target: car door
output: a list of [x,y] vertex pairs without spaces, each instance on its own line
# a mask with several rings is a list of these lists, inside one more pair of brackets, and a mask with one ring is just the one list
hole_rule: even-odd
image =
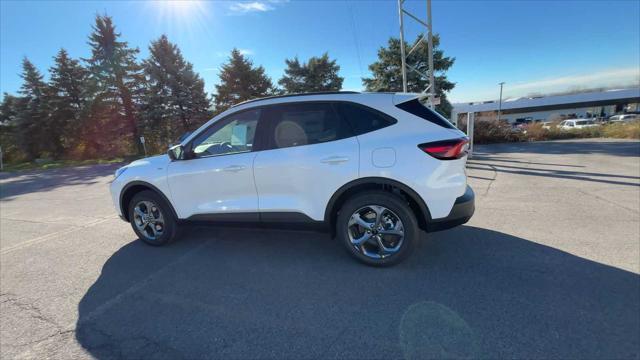
[[251,221],[258,220],[258,202],[253,173],[253,162],[256,155],[257,143],[257,134],[261,113],[261,109],[249,109],[231,115],[215,123],[195,138],[186,148],[190,155],[188,160],[173,161],[168,167],[168,181],[173,201],[180,218],[189,218],[197,220],[244,220]]
[[272,105],[265,109],[265,142],[267,149],[257,154],[254,164],[254,171],[259,201],[260,217],[265,221],[283,220],[287,221],[306,220],[323,220],[326,206],[330,198],[338,188],[358,177],[359,147],[358,142],[347,123],[341,121],[332,104],[327,102],[301,102],[278,105]]

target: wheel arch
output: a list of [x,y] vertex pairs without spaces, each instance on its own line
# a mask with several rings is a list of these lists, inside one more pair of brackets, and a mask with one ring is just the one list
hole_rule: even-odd
[[120,194],[120,208],[124,219],[128,222],[130,221],[128,211],[128,205],[132,198],[138,193],[142,191],[148,190],[152,191],[157,194],[168,204],[169,208],[173,215],[175,219],[179,219],[178,218],[177,214],[171,202],[165,194],[159,189],[155,186],[149,183],[142,181],[132,181],[125,186],[122,190]]
[[405,199],[416,215],[419,227],[426,231],[431,220],[431,216],[428,208],[421,196],[408,186],[398,181],[392,179],[381,177],[367,177],[354,180],[342,186],[333,194],[328,203],[325,211],[324,220],[329,226],[333,233],[335,230],[335,223],[338,211],[348,198],[358,193],[369,190],[381,190],[395,194]]

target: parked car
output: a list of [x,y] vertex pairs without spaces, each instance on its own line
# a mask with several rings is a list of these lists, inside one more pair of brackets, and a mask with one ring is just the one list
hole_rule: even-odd
[[175,239],[182,224],[191,221],[205,221],[222,224],[237,223],[256,225],[267,223],[320,226],[335,235],[355,258],[367,264],[380,266],[395,264],[411,253],[422,229],[428,232],[446,229],[467,222],[474,212],[474,193],[467,183],[465,172],[468,138],[440,115],[424,106],[416,95],[398,94],[338,92],[265,98],[241,103],[216,116],[163,155],[138,160],[117,170],[110,188],[116,209],[122,219],[129,222],[139,238],[150,245],[164,245]]
[[609,122],[612,123],[625,123],[637,120],[640,120],[640,114],[637,114],[634,113],[630,114],[624,114],[614,115],[610,117],[609,118]]
[[542,122],[542,128],[545,129],[549,130],[556,126],[554,123],[555,122]]
[[566,130],[579,129],[592,127],[596,127],[600,126],[593,120],[589,119],[569,119],[561,122],[558,126],[561,130]]

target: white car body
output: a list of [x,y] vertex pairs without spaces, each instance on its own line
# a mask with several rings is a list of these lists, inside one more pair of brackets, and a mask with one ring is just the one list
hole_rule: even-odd
[[631,122],[640,119],[640,115],[638,114],[618,114],[620,115],[616,115],[609,117],[609,121],[613,123],[622,123]]
[[561,130],[565,130],[580,129],[592,127],[598,127],[599,125],[592,120],[590,119],[569,119],[561,122],[558,126]]
[[182,141],[181,145],[186,146],[209,128],[233,115],[249,109],[262,109],[280,104],[343,102],[359,104],[379,111],[397,120],[395,124],[373,131],[328,142],[182,160],[173,160],[166,154],[135,161],[119,170],[111,186],[111,194],[118,214],[128,221],[127,206],[128,192],[135,188],[148,188],[160,193],[171,205],[178,220],[296,221],[330,222],[332,204],[338,195],[351,187],[369,182],[396,186],[420,198],[415,200],[429,212],[423,215],[423,223],[436,223],[443,221],[465,222],[471,215],[466,211],[466,220],[452,219],[454,205],[464,195],[471,196],[471,214],[473,210],[473,193],[468,189],[465,171],[466,156],[457,159],[443,161],[429,155],[419,148],[419,144],[464,137],[460,130],[435,124],[399,108],[395,105],[417,98],[415,94],[359,93],[329,93],[311,95],[275,97],[239,104],[218,115]]

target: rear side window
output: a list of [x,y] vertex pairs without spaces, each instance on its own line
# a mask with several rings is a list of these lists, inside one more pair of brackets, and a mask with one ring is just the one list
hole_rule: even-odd
[[268,117],[271,123],[270,140],[273,148],[280,148],[308,145],[338,140],[352,135],[347,125],[340,121],[331,104],[327,103],[300,103],[274,106],[270,107]]
[[383,128],[394,124],[398,121],[391,117],[376,110],[357,104],[344,102],[346,103],[336,103],[336,107],[340,113],[343,119],[347,121],[351,126],[354,132],[354,135],[359,135]]
[[436,112],[428,108],[421,103],[418,99],[414,99],[397,105],[395,106],[416,116],[433,123],[443,127],[453,129],[457,128],[453,125],[445,118]]

